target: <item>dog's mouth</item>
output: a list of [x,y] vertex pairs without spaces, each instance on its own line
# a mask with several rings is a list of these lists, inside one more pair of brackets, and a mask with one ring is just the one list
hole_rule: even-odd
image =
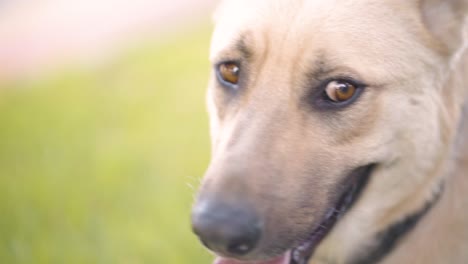
[[371,163],[371,165],[360,167],[352,171],[348,176],[343,184],[344,188],[342,193],[334,206],[329,209],[324,216],[322,221],[312,230],[307,239],[303,241],[296,246],[288,250],[282,255],[273,259],[262,261],[242,261],[220,257],[216,257],[214,264],[307,264],[309,260],[312,256],[315,250],[320,243],[332,229],[340,218],[350,209],[361,193],[367,183],[375,165]]

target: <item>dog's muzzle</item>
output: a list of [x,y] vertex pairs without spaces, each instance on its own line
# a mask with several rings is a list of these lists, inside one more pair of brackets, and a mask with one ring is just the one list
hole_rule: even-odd
[[223,202],[218,199],[203,199],[198,201],[192,212],[192,225],[195,232],[204,245],[219,255],[214,264],[306,264],[312,256],[317,247],[334,226],[352,206],[359,196],[366,185],[375,166],[373,164],[366,166],[362,166],[350,172],[345,179],[335,201],[322,217],[322,221],[318,222],[304,241],[299,241],[280,256],[269,260],[255,261],[243,261],[239,260],[247,258],[248,254],[255,250],[264,230],[260,219],[254,209],[244,204]]

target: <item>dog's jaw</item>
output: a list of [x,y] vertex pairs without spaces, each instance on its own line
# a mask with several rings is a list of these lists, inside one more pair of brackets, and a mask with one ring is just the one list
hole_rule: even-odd
[[308,236],[308,238],[292,248],[288,250],[282,255],[273,259],[262,261],[242,261],[220,257],[216,257],[214,264],[307,264],[309,260],[313,255],[315,250],[320,244],[321,242],[333,228],[339,219],[343,217],[346,212],[350,210],[353,205],[357,200],[368,182],[373,170],[376,165],[372,163],[371,165],[359,167],[347,175],[344,185],[347,186],[344,192],[340,195],[338,200],[334,205],[334,206],[328,209],[323,219],[313,230]]
[[348,188],[346,190],[340,197],[336,205],[328,210],[324,219],[315,230],[311,233],[310,237],[299,246],[294,248],[291,252],[291,259],[290,264],[306,264],[313,255],[315,250],[320,244],[321,242],[331,231],[339,219],[340,219],[351,209],[355,202],[359,199],[360,195],[365,188],[371,176],[372,172],[376,165],[372,163],[371,165],[360,167],[351,172],[346,179]]

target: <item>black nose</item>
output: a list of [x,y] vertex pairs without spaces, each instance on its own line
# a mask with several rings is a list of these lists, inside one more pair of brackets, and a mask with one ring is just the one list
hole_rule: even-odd
[[260,239],[261,233],[261,224],[255,213],[244,206],[230,206],[217,202],[199,202],[194,208],[192,214],[192,223],[193,229],[205,246],[214,251],[232,257],[246,255],[254,249]]

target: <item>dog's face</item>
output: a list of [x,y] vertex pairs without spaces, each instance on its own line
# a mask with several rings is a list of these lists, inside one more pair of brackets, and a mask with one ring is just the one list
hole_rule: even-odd
[[[442,112],[446,111],[440,95],[438,70],[445,62],[446,50],[442,43],[435,41],[425,27],[418,1],[328,1],[289,1],[233,0],[223,2],[216,15],[217,24],[212,41],[211,56],[213,72],[208,93],[208,103],[211,120],[212,161],[205,176],[193,214],[194,229],[204,243],[219,255],[245,261],[272,261],[264,263],[290,262],[290,257],[300,264],[307,260],[318,245],[327,250],[327,240],[345,236],[355,248],[401,215],[420,206],[427,198],[427,193],[413,192],[434,179],[428,172],[437,170],[449,129]],[[220,257],[219,263],[235,263]]]

